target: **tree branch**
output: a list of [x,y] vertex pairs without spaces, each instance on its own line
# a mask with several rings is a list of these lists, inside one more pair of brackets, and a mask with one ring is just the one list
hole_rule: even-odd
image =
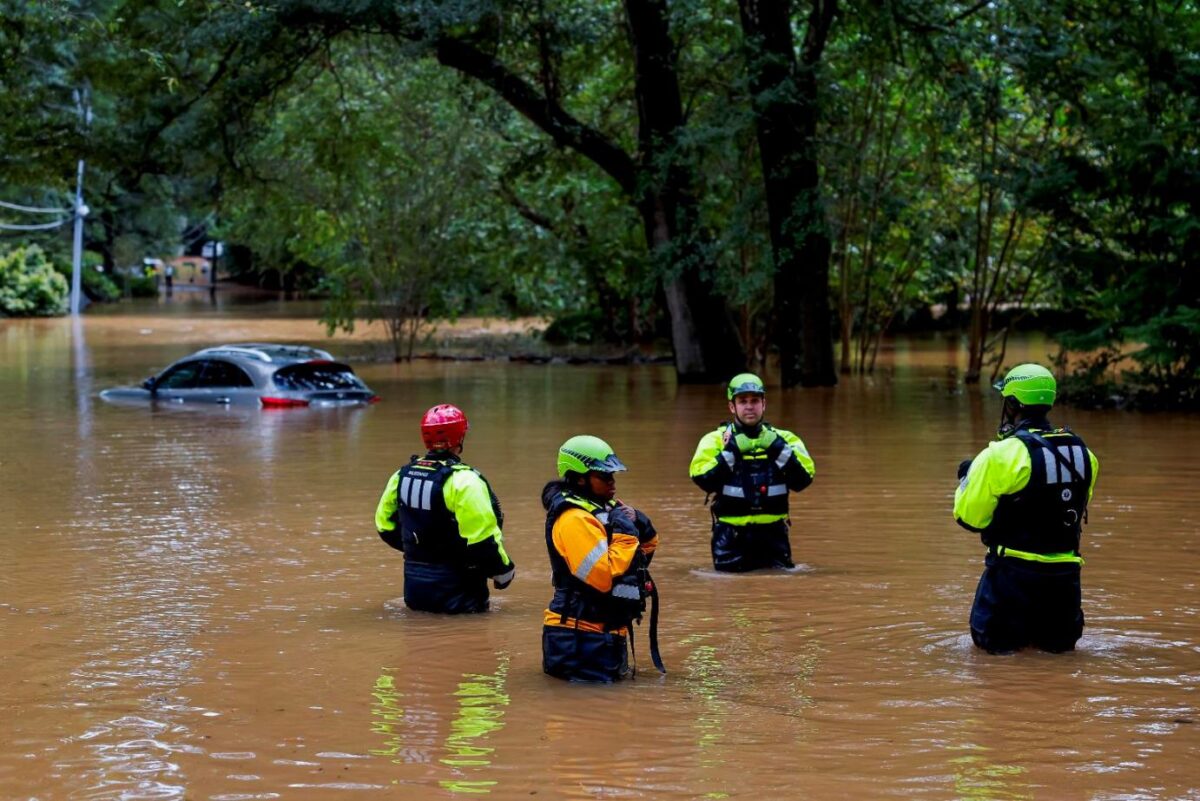
[[617,182],[626,194],[635,197],[637,186],[635,163],[629,155],[601,132],[584,124],[571,115],[558,103],[535,91],[531,85],[495,58],[460,40],[443,36],[433,40],[433,50],[439,62],[473,78],[490,87],[515,109],[550,136],[557,144],[574,150],[592,161]]

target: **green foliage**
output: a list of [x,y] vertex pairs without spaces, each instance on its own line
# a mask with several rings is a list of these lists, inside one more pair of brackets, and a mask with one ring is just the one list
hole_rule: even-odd
[[[409,351],[424,321],[467,313],[548,315],[557,319],[551,336],[623,340],[653,337],[664,328],[663,281],[694,268],[726,303],[747,352],[765,359],[779,322],[771,317],[777,273],[769,236],[753,98],[735,0],[673,0],[667,5],[686,120],[668,144],[646,138],[626,4],[618,2],[385,2],[381,0],[282,0],[273,3],[31,2],[0,0],[1,198],[42,206],[69,205],[79,157],[86,158],[87,244],[106,268],[84,273],[89,296],[112,296],[111,270],[180,243],[181,228],[208,229],[214,212],[226,239],[252,252],[257,268],[303,273],[324,288],[330,325],[348,327],[361,317],[389,320],[397,353]],[[821,188],[833,237],[832,282],[843,336],[843,369],[870,370],[891,323],[940,301],[967,331],[973,372],[1001,363],[1008,322],[1036,306],[1059,309],[1084,324],[1063,342],[1090,355],[1074,380],[1104,403],[1111,396],[1194,406],[1200,278],[1200,11],[1195,2],[1115,4],[1094,0],[1007,4],[846,0],[813,75],[818,85]],[[484,81],[445,63],[447,41],[475,48],[569,118],[571,130],[548,134]],[[697,219],[669,218],[685,234],[649,249],[638,193],[665,180],[680,171]],[[579,151],[575,128],[592,132],[635,165],[628,185]],[[792,3],[797,47],[804,47],[811,4]],[[62,269],[65,236],[36,238]],[[94,108],[90,124],[81,118],[77,90]]]
[[65,314],[68,307],[69,285],[46,258],[44,253],[37,245],[17,248],[0,256],[0,316],[18,317],[31,316],[53,316]]

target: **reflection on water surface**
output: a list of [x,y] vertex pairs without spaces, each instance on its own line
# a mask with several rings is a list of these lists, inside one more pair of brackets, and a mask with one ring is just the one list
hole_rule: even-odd
[[[0,573],[0,716],[8,746],[0,756],[0,796],[13,798],[230,799],[363,797],[626,798],[1184,798],[1200,796],[1194,759],[1200,738],[1195,495],[1199,422],[1195,417],[1061,412],[1102,458],[1102,471],[1085,538],[1085,634],[1075,654],[990,657],[971,648],[965,625],[983,549],[949,517],[955,466],[989,439],[999,411],[992,397],[959,388],[948,373],[946,343],[898,342],[885,374],[827,391],[771,391],[768,416],[802,435],[817,461],[817,481],[793,506],[793,545],[803,572],[730,578],[708,572],[708,513],[685,471],[697,439],[725,416],[719,389],[675,386],[670,369],[471,363],[361,364],[357,370],[386,400],[375,408],[264,414],[256,410],[126,408],[95,402],[101,388],[134,382],[202,343],[239,340],[325,341],[313,319],[250,314],[142,312],[87,317],[76,337],[67,321],[0,321],[0,412],[2,416]],[[652,515],[663,539],[654,570],[663,597],[662,650],[671,673],[661,679],[646,664],[637,681],[617,688],[567,686],[540,673],[540,618],[550,591],[538,491],[553,471],[555,449],[568,435],[585,431],[607,437],[631,470],[619,476],[619,494]],[[517,581],[487,616],[442,620],[388,605],[400,594],[400,559],[372,531],[373,507],[390,473],[417,448],[421,411],[441,400],[463,405],[473,421],[465,457],[488,476],[506,508],[506,545],[519,566]],[[1018,357],[1044,355],[1035,341]]]

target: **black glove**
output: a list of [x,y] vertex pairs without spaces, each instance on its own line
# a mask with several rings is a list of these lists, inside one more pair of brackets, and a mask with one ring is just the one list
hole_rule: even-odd
[[609,523],[615,533],[621,533],[639,537],[639,531],[637,526],[636,511],[631,507],[621,504],[611,509],[608,514]]
[[959,463],[957,470],[957,477],[960,481],[966,476],[972,464],[973,459],[966,459]]
[[771,433],[775,434],[774,439],[767,445],[766,452],[770,460],[775,461],[783,451],[787,444],[783,437],[772,431]]
[[741,458],[741,451],[736,438],[736,430],[729,430],[727,433],[727,439],[720,454],[719,458],[723,460],[731,470]]
[[497,590],[504,590],[511,584],[515,577],[515,563],[510,562],[508,569],[503,573],[498,575],[492,576],[493,587]]
[[657,535],[656,529],[647,515],[640,511],[635,510],[635,523],[638,533],[639,542],[644,543],[653,540]]

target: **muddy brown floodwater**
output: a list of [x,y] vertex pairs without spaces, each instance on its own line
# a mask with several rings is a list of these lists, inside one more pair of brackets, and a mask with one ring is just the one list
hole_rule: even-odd
[[[992,437],[999,407],[989,393],[960,390],[945,369],[959,359],[951,345],[898,342],[880,378],[848,381],[834,391],[770,391],[768,418],[804,437],[817,463],[816,483],[793,501],[793,545],[801,573],[717,577],[706,571],[709,517],[686,469],[698,438],[725,415],[719,388],[676,386],[671,368],[464,363],[360,364],[359,371],[385,401],[362,410],[253,411],[112,406],[96,397],[103,387],[133,383],[203,343],[250,339],[304,340],[340,351],[311,319],[143,310],[86,318],[75,336],[70,321],[0,321],[0,743],[0,799],[316,799],[493,797],[499,799],[694,798],[1200,799],[1200,509],[1200,421],[1197,417],[1063,411],[1054,419],[1079,430],[1103,463],[1083,545],[1086,630],[1076,653],[991,657],[971,647],[966,618],[984,552],[976,537],[954,526],[950,513],[956,466]],[[539,622],[550,591],[539,494],[563,439],[583,431],[608,438],[630,469],[618,477],[619,496],[652,515],[663,538],[654,567],[664,602],[660,643],[670,673],[662,679],[645,663],[638,680],[613,687],[569,686],[541,674]],[[400,603],[402,558],[375,535],[371,514],[389,474],[418,448],[418,415],[435,402],[459,403],[472,419],[465,458],[488,476],[507,510],[506,543],[518,566],[517,580],[488,615],[454,619],[407,612]],[[1031,340],[1009,358],[1045,356],[1043,344]]]

